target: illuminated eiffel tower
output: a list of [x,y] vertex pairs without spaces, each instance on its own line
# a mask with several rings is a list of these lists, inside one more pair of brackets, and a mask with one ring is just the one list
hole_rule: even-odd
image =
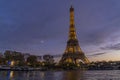
[[78,40],[76,34],[75,26],[74,19],[74,9],[71,5],[70,12],[70,20],[69,35],[69,39],[68,39],[66,48],[64,53],[60,61],[60,63],[67,63],[65,62],[69,63],[73,63],[76,64],[80,62],[80,61],[86,64],[90,62],[89,61],[85,55],[84,52],[82,52],[81,48],[80,48]]

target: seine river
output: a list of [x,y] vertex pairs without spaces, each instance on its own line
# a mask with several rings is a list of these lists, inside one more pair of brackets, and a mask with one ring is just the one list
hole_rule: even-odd
[[0,71],[0,80],[120,80],[120,70],[104,70],[102,71],[98,70],[100,71],[94,70],[96,71],[44,71],[46,72],[38,71]]

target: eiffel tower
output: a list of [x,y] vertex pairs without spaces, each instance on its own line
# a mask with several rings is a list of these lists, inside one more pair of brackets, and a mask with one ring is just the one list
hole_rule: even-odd
[[86,57],[84,53],[81,49],[79,45],[78,39],[77,39],[75,27],[74,18],[74,9],[71,5],[70,12],[70,20],[69,35],[69,39],[68,39],[66,48],[63,55],[62,56],[61,61],[60,59],[60,63],[67,63],[65,62],[69,63],[73,63],[76,64],[80,62],[80,61],[86,64],[90,63],[89,62],[88,58]]

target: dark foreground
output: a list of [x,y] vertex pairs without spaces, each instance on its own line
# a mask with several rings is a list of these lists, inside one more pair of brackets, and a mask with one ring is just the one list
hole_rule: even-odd
[[120,75],[119,77],[120,71],[120,70],[101,70],[103,71],[99,70],[100,71],[94,70],[96,71],[0,71],[0,80],[120,80]]

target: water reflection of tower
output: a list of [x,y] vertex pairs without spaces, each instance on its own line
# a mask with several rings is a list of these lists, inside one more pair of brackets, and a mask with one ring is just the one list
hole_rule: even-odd
[[75,26],[74,17],[74,9],[71,5],[70,12],[70,20],[69,35],[69,39],[68,39],[66,48],[62,57],[60,61],[60,63],[72,63],[76,64],[80,61],[82,61],[84,63],[89,63],[89,61],[87,57],[86,57],[84,53],[81,49],[79,45],[78,39],[77,38]]
[[84,80],[84,76],[82,75],[84,75],[84,71],[65,71],[67,72],[63,72],[63,75],[62,80]]

